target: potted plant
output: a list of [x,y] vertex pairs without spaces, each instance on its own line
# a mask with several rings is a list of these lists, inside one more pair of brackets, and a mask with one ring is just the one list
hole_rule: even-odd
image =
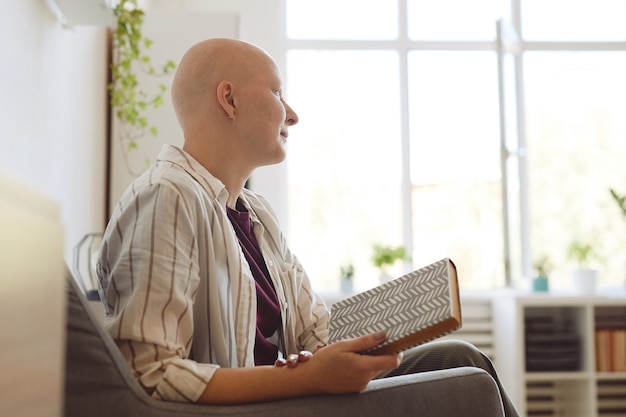
[[161,75],[170,73],[177,67],[173,61],[169,59],[158,71],[152,63],[148,51],[153,42],[142,34],[142,30],[145,14],[143,10],[139,7],[136,0],[120,0],[113,8],[113,12],[116,22],[112,35],[113,57],[111,65],[111,81],[108,86],[110,103],[114,117],[120,121],[119,138],[122,142],[125,161],[128,170],[133,174],[127,159],[127,153],[137,148],[137,140],[149,134],[153,136],[157,136],[157,128],[147,119],[146,110],[157,108],[163,104],[163,97],[167,87],[161,83],[156,92],[146,92],[141,86],[136,75],[139,70],[152,75]]
[[534,270],[535,268],[536,275],[533,279],[532,285],[533,291],[538,292],[544,292],[549,290],[549,283],[548,278],[552,268],[552,265],[547,255],[543,255],[536,260],[533,264]]
[[340,267],[340,288],[341,292],[345,294],[349,294],[353,292],[354,266],[350,263]]
[[404,246],[390,246],[375,244],[373,247],[372,263],[379,269],[380,274],[379,276],[381,283],[386,282],[390,280],[390,276],[388,272],[388,268],[400,260],[406,260],[406,250]]
[[584,294],[592,293],[595,292],[597,277],[597,270],[592,267],[593,261],[597,260],[598,256],[593,245],[579,240],[573,240],[568,247],[567,255],[568,259],[572,260],[576,265],[575,269],[572,272],[572,276],[575,289]]

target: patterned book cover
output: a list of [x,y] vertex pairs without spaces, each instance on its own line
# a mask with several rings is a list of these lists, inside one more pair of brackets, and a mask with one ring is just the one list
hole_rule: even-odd
[[386,329],[388,337],[384,343],[363,353],[380,354],[398,352],[447,334],[461,327],[461,314],[457,274],[455,265],[450,259],[445,258],[432,264],[409,273],[372,289],[348,298],[333,305],[331,309],[330,342],[356,337]]

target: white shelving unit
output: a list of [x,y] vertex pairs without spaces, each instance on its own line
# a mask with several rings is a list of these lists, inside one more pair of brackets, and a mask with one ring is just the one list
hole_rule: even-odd
[[583,296],[542,294],[542,295],[509,293],[493,298],[494,347],[498,371],[504,385],[522,416],[611,417],[626,417],[626,372],[597,372],[595,330],[606,322],[607,317],[618,317],[613,321],[619,328],[626,329],[626,297]]

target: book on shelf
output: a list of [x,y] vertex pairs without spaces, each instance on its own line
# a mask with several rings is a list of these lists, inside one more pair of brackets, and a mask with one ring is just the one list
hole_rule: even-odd
[[610,328],[602,328],[595,331],[596,361],[596,370],[599,372],[626,372],[626,329]]
[[445,258],[369,290],[335,303],[331,308],[330,343],[349,338],[357,337],[383,330],[387,331],[387,338],[382,344],[362,353],[373,354],[381,354],[396,353],[410,348],[442,336],[460,328],[462,323],[457,270],[453,262],[449,258]]
[[626,372],[626,329],[613,330],[612,341],[613,365],[613,370],[616,372]]

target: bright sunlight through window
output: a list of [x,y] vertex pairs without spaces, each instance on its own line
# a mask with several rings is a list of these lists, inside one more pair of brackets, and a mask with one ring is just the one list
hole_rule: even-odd
[[[626,76],[626,2],[619,0],[482,0],[470,3],[465,0],[331,1],[286,0],[287,92],[289,102],[299,114],[300,122],[291,132],[288,158],[289,240],[319,290],[338,290],[341,266],[354,265],[357,291],[377,285],[380,273],[371,260],[374,245],[405,246],[409,257],[393,266],[392,275],[448,257],[456,262],[462,289],[527,288],[535,272],[533,262],[547,255],[552,266],[551,288],[566,290],[571,287],[571,270],[578,266],[567,252],[573,241],[592,244],[595,253],[589,264],[598,270],[601,289],[626,285],[626,218],[608,191],[612,188],[626,195]],[[503,40],[499,41],[496,21],[502,20]]]

